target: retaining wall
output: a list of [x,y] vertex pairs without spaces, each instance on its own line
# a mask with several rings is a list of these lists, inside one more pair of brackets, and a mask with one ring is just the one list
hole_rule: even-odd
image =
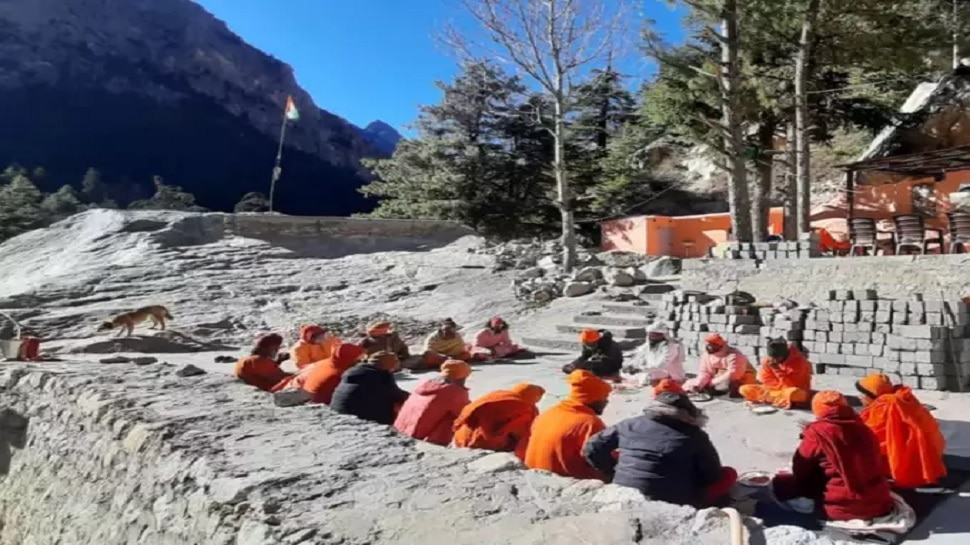
[[771,301],[781,297],[803,302],[826,301],[831,289],[859,290],[875,289],[882,298],[908,299],[915,293],[923,294],[928,299],[958,300],[970,294],[970,254],[952,255],[846,257],[756,261],[751,260],[701,259],[684,260],[682,282],[685,289],[714,293],[720,293],[738,290],[753,294],[763,301]]
[[[130,364],[46,363],[34,367],[0,363],[0,545],[119,544],[351,545],[614,544],[724,544],[727,540],[726,523],[707,512],[643,500],[635,491],[593,481],[579,481],[519,468],[512,455],[437,447],[405,438],[384,427],[333,413],[324,405],[277,409],[266,395],[223,375],[178,378],[170,365],[135,366]],[[772,531],[791,537],[791,529],[755,531],[757,542],[812,543],[803,535],[792,541],[772,541]]]

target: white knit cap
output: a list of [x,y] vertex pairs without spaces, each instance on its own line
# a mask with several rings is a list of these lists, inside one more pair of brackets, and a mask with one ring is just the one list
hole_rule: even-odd
[[668,335],[668,327],[664,322],[660,321],[655,321],[646,327],[646,334],[656,333],[660,333],[664,335]]

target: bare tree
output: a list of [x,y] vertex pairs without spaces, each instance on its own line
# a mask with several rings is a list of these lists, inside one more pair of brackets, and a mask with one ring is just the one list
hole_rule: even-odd
[[593,66],[606,63],[612,54],[625,14],[620,0],[458,0],[466,12],[485,30],[485,39],[479,42],[454,28],[448,28],[445,38],[448,44],[465,57],[475,59],[486,57],[496,58],[513,66],[549,95],[553,110],[550,131],[554,140],[553,170],[557,187],[557,205],[561,212],[564,271],[571,271],[576,261],[576,246],[573,203],[566,150],[568,136],[566,121],[575,104],[576,87]]
[[798,222],[798,232],[802,235],[810,232],[811,189],[810,166],[810,157],[809,112],[807,95],[809,64],[811,57],[811,51],[815,38],[815,24],[820,8],[820,0],[806,0],[805,9],[795,66],[795,109],[796,171]]

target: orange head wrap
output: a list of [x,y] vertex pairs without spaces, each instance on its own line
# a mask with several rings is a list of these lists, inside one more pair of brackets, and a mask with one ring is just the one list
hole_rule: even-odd
[[567,378],[567,383],[570,387],[569,399],[584,404],[588,404],[606,400],[611,392],[613,388],[607,383],[586,370],[574,370]]
[[822,418],[830,415],[838,411],[849,408],[848,404],[845,398],[841,393],[831,390],[819,391],[812,399],[812,412],[818,418]]
[[705,343],[716,346],[722,347],[726,345],[725,339],[718,333],[711,333],[705,337]]
[[602,336],[600,332],[596,330],[592,329],[583,329],[580,334],[579,339],[584,344],[589,344],[598,342]]
[[444,362],[440,367],[441,376],[446,379],[453,380],[459,380],[467,378],[471,374],[472,370],[468,363],[458,360],[451,359]]
[[314,337],[321,334],[326,333],[327,330],[325,328],[315,325],[303,325],[300,330],[300,339],[305,342],[311,342]]
[[391,325],[389,322],[385,322],[376,322],[369,325],[367,329],[366,334],[371,337],[374,337],[386,335],[391,332]]
[[671,379],[663,379],[653,388],[653,396],[656,397],[662,393],[667,392],[681,394],[685,394],[685,392],[679,383]]
[[866,398],[870,401],[883,395],[888,394],[893,392],[893,386],[891,381],[886,375],[879,373],[875,373],[867,376],[856,383],[856,389]]
[[364,354],[364,349],[355,344],[346,343],[348,344],[342,344],[335,349],[332,361],[335,367],[342,369],[347,369],[353,366]]
[[535,405],[539,402],[545,393],[545,389],[540,386],[528,383],[521,383],[512,387],[510,390],[516,394],[528,403]]

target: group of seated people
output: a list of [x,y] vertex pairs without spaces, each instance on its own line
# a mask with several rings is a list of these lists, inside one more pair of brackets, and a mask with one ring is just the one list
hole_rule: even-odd
[[[395,374],[408,354],[387,338],[390,328],[376,323],[359,344],[329,344],[329,356],[289,378],[279,368],[280,335],[261,337],[251,355],[236,368],[260,369],[259,374],[237,373],[246,382],[268,391],[300,387],[312,395],[312,402],[329,404],[333,411],[393,427],[401,434],[439,445],[514,453],[528,467],[580,479],[597,479],[636,489],[649,499],[699,507],[726,504],[739,476],[734,469],[722,465],[718,452],[704,428],[709,417],[691,399],[697,393],[740,397],[753,404],[810,409],[816,420],[805,424],[789,470],[775,474],[769,486],[773,503],[811,500],[815,519],[838,521],[878,519],[895,509],[890,489],[933,485],[946,475],[943,457],[945,442],[934,418],[907,386],[895,385],[884,374],[869,375],[855,384],[864,406],[858,415],[839,391],[812,392],[812,366],[799,348],[782,339],[771,339],[757,373],[744,355],[717,334],[708,335],[696,378],[687,380],[683,369],[684,349],[662,324],[653,324],[640,363],[652,386],[653,399],[642,414],[607,427],[601,418],[623,364],[606,332],[583,330],[584,353],[565,369],[569,394],[541,414],[537,407],[545,392],[541,386],[524,383],[471,400],[465,383],[473,371],[467,360],[445,356],[437,375],[418,384],[411,394],[397,386]],[[314,329],[304,328],[300,343],[331,339]],[[454,323],[447,320],[432,337],[454,339]],[[497,318],[489,323],[491,335],[500,336],[506,329]],[[296,359],[307,350],[298,343],[291,352]],[[457,342],[451,346],[428,344],[457,351]]]

